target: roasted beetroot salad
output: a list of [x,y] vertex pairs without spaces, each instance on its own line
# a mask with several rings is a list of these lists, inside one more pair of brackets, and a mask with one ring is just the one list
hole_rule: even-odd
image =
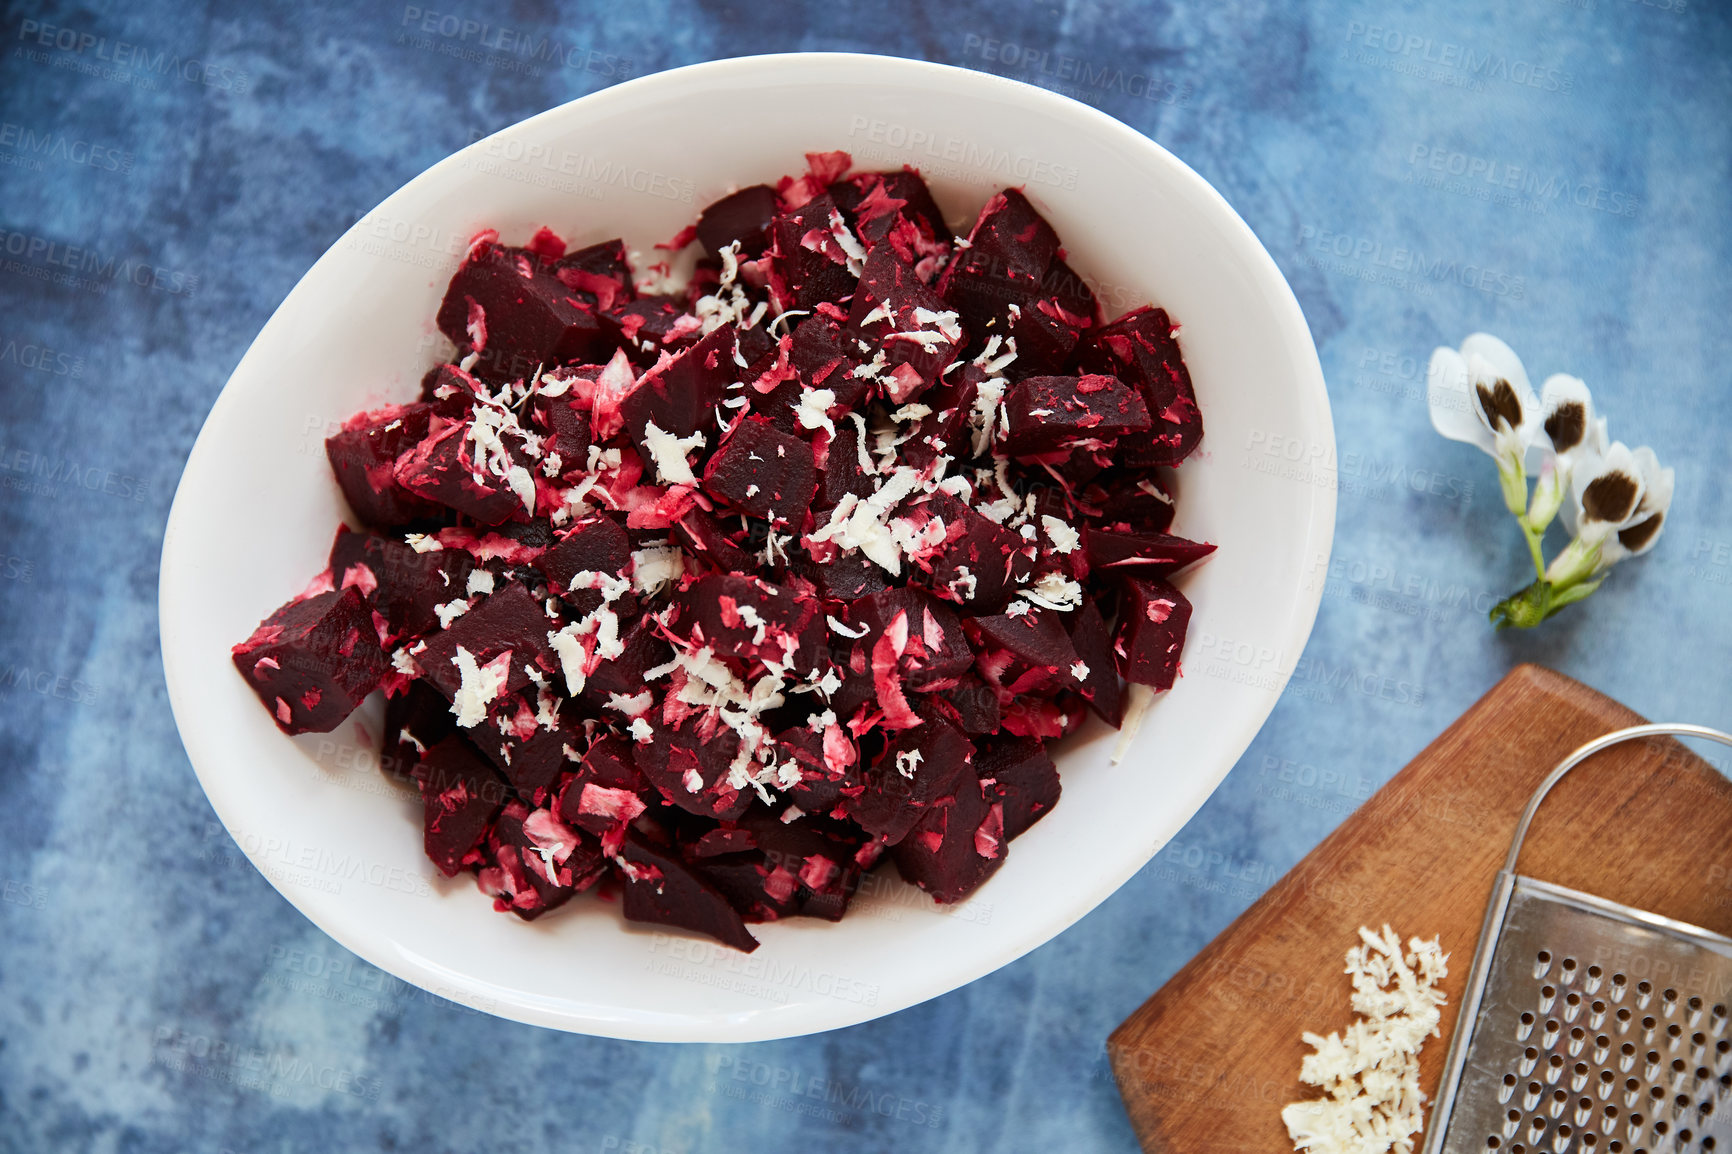
[[687,929],[751,951],[749,923],[803,915],[835,920],[882,856],[940,903],[961,901],[1001,867],[1009,844],[1057,804],[1061,784],[1047,745],[1080,727],[1086,709],[1119,726],[1134,684],[1162,691],[1174,683],[1191,605],[1166,578],[1214,548],[1166,534],[1175,510],[1164,474],[1199,444],[1202,421],[1169,316],[1148,306],[1106,323],[1050,225],[1016,188],[991,196],[965,239],[952,236],[917,171],[850,174],[847,153],[809,154],[806,174],[728,194],[664,249],[703,246],[693,274],[678,288],[663,262],[634,277],[619,239],[573,250],[546,228],[517,248],[488,231],[474,240],[436,315],[456,354],[425,374],[419,400],[355,415],[325,446],[359,529],[339,527],[326,571],[233,650],[234,663],[286,734],[333,730],[375,688],[386,694],[385,765],[406,767],[424,798],[425,852],[447,876],[470,871],[498,908],[531,920],[598,884],[634,920]]

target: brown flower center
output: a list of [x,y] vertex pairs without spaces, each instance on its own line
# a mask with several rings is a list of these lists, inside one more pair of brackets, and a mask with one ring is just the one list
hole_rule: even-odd
[[1561,406],[1546,419],[1544,427],[1556,452],[1567,452],[1581,443],[1585,432],[1586,410],[1580,402],[1570,402]]
[[1489,388],[1483,384],[1476,384],[1476,390],[1481,407],[1491,428],[1496,432],[1501,421],[1505,428],[1512,430],[1520,425],[1523,416],[1521,403],[1513,388],[1506,379],[1500,378]]
[[1634,511],[1637,495],[1637,481],[1626,473],[1614,471],[1601,475],[1584,488],[1582,499],[1584,511],[1589,518],[1604,522],[1615,523],[1623,521]]
[[1619,532],[1618,537],[1620,544],[1626,549],[1632,552],[1637,552],[1648,544],[1659,531],[1664,519],[1664,513],[1657,513],[1648,518]]

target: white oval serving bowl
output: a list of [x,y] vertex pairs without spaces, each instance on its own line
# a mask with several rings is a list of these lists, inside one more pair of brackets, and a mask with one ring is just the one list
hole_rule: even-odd
[[[192,764],[223,825],[279,892],[340,944],[400,979],[493,1014],[558,1029],[641,1040],[746,1041],[796,1035],[861,1022],[948,992],[1018,958],[1079,920],[1142,867],[1189,819],[1243,753],[1278,698],[1314,622],[1335,521],[1334,442],[1325,385],[1308,329],[1288,284],[1248,227],[1204,180],[1156,144],[1098,110],[1031,86],[958,68],[860,54],[798,54],[703,63],[623,83],[518,123],[434,165],[370,212],[312,267],[266,325],[221,393],[193,448],[170,514],[160,573],[161,640],[172,708]],[[419,803],[376,772],[377,701],[330,735],[283,736],[230,663],[229,649],[319,571],[345,506],[322,453],[322,438],[353,411],[414,397],[420,376],[447,350],[431,319],[470,236],[489,226],[517,245],[545,224],[577,246],[617,236],[646,254],[729,189],[803,170],[804,151],[850,150],[859,169],[920,167],[953,228],[963,232],[993,190],[1020,184],[1058,230],[1073,266],[1095,285],[1108,318],[1151,301],[1175,317],[1206,423],[1202,449],[1179,469],[1177,533],[1218,543],[1219,552],[1179,580],[1195,607],[1182,679],[1154,704],[1120,764],[1110,762],[1117,735],[1097,723],[1061,746],[1062,803],[1010,847],[1005,866],[965,904],[941,910],[882,866],[841,924],[800,918],[753,928],[764,943],[754,955],[624,922],[616,905],[584,896],[532,925],[496,912],[467,875],[446,881],[422,855]]]

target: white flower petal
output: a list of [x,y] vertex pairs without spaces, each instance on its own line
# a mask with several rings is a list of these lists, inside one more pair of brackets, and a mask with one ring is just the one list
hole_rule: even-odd
[[1534,396],[1532,387],[1522,362],[1515,352],[1502,339],[1487,333],[1480,332],[1472,334],[1465,339],[1460,347],[1461,356],[1470,363],[1477,358],[1485,363],[1493,376],[1508,380],[1519,396],[1525,398]]
[[1446,438],[1474,445],[1489,454],[1494,452],[1494,437],[1480,417],[1474,402],[1470,375],[1466,361],[1458,351],[1444,347],[1434,349],[1428,369],[1428,403],[1431,422],[1435,430]]
[[1618,530],[1607,537],[1602,548],[1602,566],[1608,566],[1631,556],[1638,556],[1651,550],[1662,535],[1673,495],[1675,477],[1673,469],[1661,467],[1652,449],[1644,445],[1632,453],[1643,481],[1643,494],[1636,511]]
[[1592,443],[1596,426],[1591,392],[1580,378],[1564,374],[1554,374],[1544,382],[1541,392],[1541,407],[1545,441],[1564,459],[1567,468]]
[[[1626,526],[1639,508],[1644,491],[1642,471],[1636,457],[1622,442],[1614,442],[1605,454],[1586,454],[1576,463],[1571,480],[1571,505],[1579,535],[1601,536]],[[1616,508],[1604,508],[1606,499],[1610,494],[1619,497]],[[1585,502],[1598,504],[1597,515],[1590,515]],[[1617,483],[1617,476],[1624,478],[1624,486]]]

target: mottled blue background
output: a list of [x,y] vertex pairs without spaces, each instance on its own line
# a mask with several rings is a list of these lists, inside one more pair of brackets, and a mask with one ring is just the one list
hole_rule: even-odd
[[[1472,0],[1462,3],[1200,3],[730,6],[672,1],[436,9],[593,50],[570,67],[514,68],[513,57],[436,31],[409,42],[403,5],[136,1],[0,6],[0,449],[0,1151],[742,1150],[1124,1151],[1135,1144],[1102,1057],[1107,1032],[1513,663],[1544,661],[1658,717],[1727,724],[1732,518],[1718,452],[1728,441],[1731,18],[1711,0]],[[1166,145],[1216,185],[1258,233],[1293,284],[1321,351],[1340,445],[1340,525],[1320,616],[1297,678],[1244,759],[1175,844],[1090,917],[1036,953],[954,994],[852,1030],[766,1045],[683,1047],[590,1040],[493,1020],[402,988],[327,941],[231,848],[200,791],[169,719],[154,604],[162,529],[181,466],[207,410],[255,333],[303,272],[360,214],[431,163],[487,132],[625,77],[716,57],[797,49],[870,51],[928,58],[1067,88]],[[1526,578],[1487,458],[1431,434],[1422,397],[1425,354],[1482,326],[1508,338],[1536,377],[1569,370],[1588,380],[1620,440],[1651,444],[1679,471],[1673,523],[1656,554],[1618,570],[1594,601],[1532,635],[1492,636],[1482,610]],[[752,1092],[756,1081],[803,1090],[819,1078],[842,1097],[812,1114]],[[48,243],[92,251],[100,271],[55,284]],[[104,64],[94,38],[138,44],[144,54]],[[1191,674],[1232,673],[1230,662],[1192,653]],[[1213,445],[1251,459],[1264,446]]]

